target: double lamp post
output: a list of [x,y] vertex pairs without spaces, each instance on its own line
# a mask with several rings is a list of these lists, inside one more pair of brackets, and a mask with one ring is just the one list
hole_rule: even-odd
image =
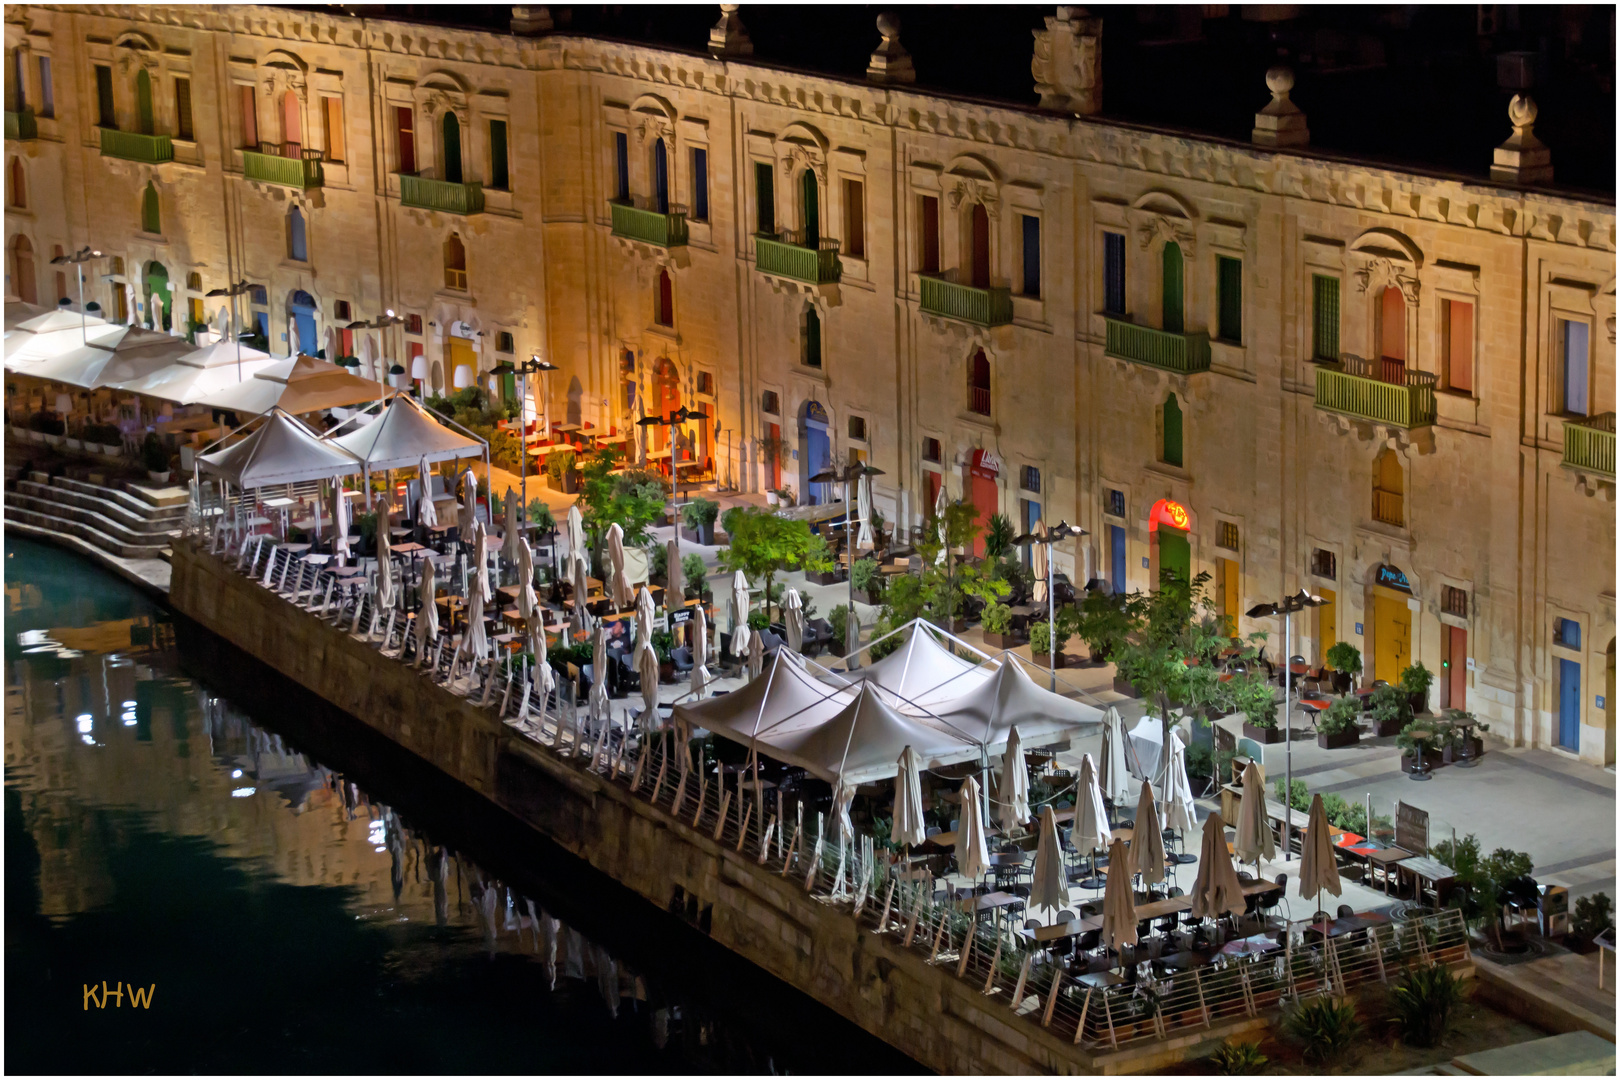
[[1284,617],[1285,638],[1284,643],[1284,675],[1285,785],[1282,842],[1285,862],[1291,861],[1292,778],[1291,765],[1291,717],[1292,713],[1291,684],[1292,664],[1291,615],[1323,604],[1323,599],[1300,590],[1297,594],[1285,597],[1280,602],[1255,605],[1246,614],[1249,619],[1264,618],[1280,614]]

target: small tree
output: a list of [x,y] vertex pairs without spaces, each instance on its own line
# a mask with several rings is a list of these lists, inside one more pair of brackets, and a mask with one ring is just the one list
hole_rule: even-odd
[[[930,523],[932,533],[916,545],[923,564],[921,583],[923,607],[930,619],[949,626],[955,618],[964,597],[970,596],[989,602],[1006,594],[1010,587],[995,572],[994,564],[964,565],[958,562],[954,549],[971,545],[978,535],[977,510],[972,504],[959,501],[946,505],[944,512]],[[943,566],[938,562],[943,549]]]
[[626,546],[643,546],[648,540],[647,528],[662,515],[665,503],[665,491],[662,480],[649,473],[632,471],[614,475],[619,461],[619,450],[609,445],[589,455],[584,460],[579,502],[583,524],[591,543],[596,576],[601,577],[601,548],[609,528],[615,523],[621,526]]
[[1014,536],[1014,530],[1011,521],[1004,515],[998,512],[988,518],[985,536],[985,553],[987,559],[998,560],[1010,550]]
[[769,620],[771,606],[770,593],[776,574],[795,569],[823,572],[832,566],[824,540],[810,532],[808,524],[750,508],[730,517],[727,526],[730,545],[719,552],[720,561],[729,571],[742,571],[748,578],[763,578],[766,592],[766,615]]

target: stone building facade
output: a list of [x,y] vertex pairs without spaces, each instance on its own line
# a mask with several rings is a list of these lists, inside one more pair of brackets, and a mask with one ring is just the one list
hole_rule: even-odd
[[[1362,648],[1369,677],[1390,678],[1414,660],[1439,673],[1430,704],[1466,705],[1513,744],[1566,748],[1595,764],[1613,763],[1615,218],[1612,202],[1535,186],[1396,170],[1316,153],[1277,79],[1252,145],[1098,119],[1100,21],[1061,8],[1035,46],[1042,111],[918,93],[891,24],[864,82],[779,70],[751,58],[735,11],[721,20],[708,55],[549,32],[540,8],[512,35],[252,7],[8,7],[7,291],[26,298],[76,294],[49,257],[90,244],[119,259],[94,265],[86,292],[117,313],[113,283],[149,318],[149,292],[174,297],[166,316],[219,318],[199,293],[246,278],[245,310],[280,353],[309,338],[358,354],[380,375],[396,360],[433,390],[469,383],[504,358],[552,360],[551,415],[621,430],[640,413],[698,404],[715,420],[687,434],[722,482],[824,498],[807,479],[827,458],[856,454],[880,468],[875,504],[901,527],[918,524],[940,489],[1025,524],[1064,518],[1090,534],[1057,554],[1061,571],[1130,590],[1152,587],[1163,565],[1208,571],[1223,608],[1283,653],[1282,626],[1240,613],[1303,587],[1333,602],[1296,620],[1292,650],[1315,664],[1337,639]],[[405,321],[352,342],[341,326],[393,310]]]

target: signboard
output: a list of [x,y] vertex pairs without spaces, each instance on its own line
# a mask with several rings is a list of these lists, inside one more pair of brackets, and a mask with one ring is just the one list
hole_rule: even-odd
[[1428,855],[1429,824],[1429,816],[1427,812],[1400,801],[1397,805],[1397,815],[1395,825],[1395,845],[1416,855]]
[[1361,636],[1364,634],[1363,625],[1361,622],[1356,622],[1354,632],[1357,636]]
[[477,336],[476,330],[469,324],[461,320],[452,321],[449,327],[449,335],[455,337],[471,339]]
[[1406,574],[1398,568],[1387,564],[1380,564],[1375,571],[1374,581],[1376,585],[1382,586],[1406,593],[1410,595],[1412,591]]
[[1181,504],[1168,499],[1162,499],[1154,503],[1149,513],[1149,532],[1156,531],[1160,523],[1181,531],[1189,531],[1191,522],[1190,511]]
[[682,608],[671,611],[671,621],[673,625],[680,625],[690,621],[692,617],[690,609]]
[[980,449],[974,449],[971,454],[969,460],[969,468],[974,475],[987,479],[995,479],[999,474],[1001,463],[999,458],[991,451]]

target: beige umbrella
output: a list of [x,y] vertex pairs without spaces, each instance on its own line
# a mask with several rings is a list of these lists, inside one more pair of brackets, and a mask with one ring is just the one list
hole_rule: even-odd
[[1196,918],[1217,918],[1224,914],[1242,915],[1246,909],[1246,904],[1231,856],[1226,847],[1225,822],[1218,813],[1211,813],[1204,821],[1198,870],[1191,897],[1192,902],[1191,913]]
[[625,570],[625,553],[623,543],[623,529],[618,523],[614,523],[607,532],[607,544],[609,560],[609,570],[608,593],[615,611],[626,610],[634,601],[634,595]]
[[518,592],[517,605],[520,616],[527,621],[534,616],[538,608],[538,600],[534,587],[534,571],[532,550],[527,540],[520,538],[518,544]]
[[1073,842],[1077,850],[1086,853],[1108,846],[1112,836],[1096,779],[1095,768],[1089,753],[1083,756],[1077,788],[1076,810],[1073,827]]
[[650,731],[660,726],[658,710],[658,683],[660,675],[660,664],[656,652],[649,643],[638,650],[637,662],[645,715],[645,725]]
[[1150,884],[1161,882],[1166,878],[1166,857],[1161,829],[1158,824],[1159,819],[1151,784],[1145,781],[1141,786],[1131,850],[1136,872],[1141,874],[1144,882]]
[[377,586],[376,601],[381,608],[392,608],[395,602],[395,586],[391,556],[391,543],[388,529],[380,525],[377,531]]
[[554,684],[554,677],[548,661],[548,646],[541,611],[537,608],[526,620],[526,629],[529,640],[529,648],[534,657],[534,675],[542,700],[548,695]]
[[908,744],[898,758],[891,838],[895,843],[913,847],[924,842],[926,834],[922,803],[920,773],[917,753]]
[[[467,629],[464,639],[464,651],[479,661],[488,655],[488,641],[484,626],[485,606],[486,600],[482,588],[474,587],[470,593],[467,610]],[[479,578],[483,578],[482,566]]]
[[421,492],[417,513],[417,523],[425,528],[436,527],[438,524],[432,489],[433,483],[433,474],[425,456],[422,456],[418,467]]
[[1116,807],[1123,806],[1128,795],[1128,785],[1131,778],[1127,764],[1126,736],[1123,720],[1116,706],[1109,705],[1104,714],[1103,742],[1099,779],[1102,795]]
[[473,530],[473,540],[474,556],[477,560],[476,575],[476,591],[482,603],[487,604],[493,600],[493,592],[489,575],[489,556],[487,540],[487,531],[482,521],[476,521]]
[[942,475],[940,485],[934,505],[934,517],[937,524],[937,532],[941,545],[940,551],[936,558],[936,564],[944,565],[947,553],[943,528],[943,518],[947,504],[945,479]]
[[959,872],[970,880],[976,880],[985,874],[989,861],[986,836],[981,812],[979,783],[976,778],[970,776],[964,781],[960,794],[961,808],[957,836],[956,855]]
[[476,477],[470,467],[462,478],[461,502],[458,508],[458,525],[462,538],[467,537],[471,532],[477,519],[476,511],[477,491]]
[[582,520],[582,516],[577,503],[570,506],[566,519],[566,526],[569,542],[569,550],[571,554],[588,561],[589,555]]
[[666,577],[665,608],[671,610],[682,607],[684,603],[685,583],[678,538],[671,538],[666,545]]
[[[1329,824],[1324,808],[1322,796],[1318,793],[1313,796],[1303,846],[1300,876],[1300,896],[1306,900],[1313,900],[1323,891],[1339,897],[1342,891]],[[1318,911],[1323,906],[1319,900]]]
[[[334,479],[332,488],[333,502],[332,508],[334,525],[334,553],[346,559],[351,553],[344,490],[340,481]],[[387,535],[387,525],[384,521],[379,523],[378,535]]]
[[1243,792],[1237,821],[1234,853],[1240,861],[1258,864],[1262,859],[1270,860],[1275,857],[1275,846],[1265,808],[1265,791],[1257,763],[1251,761],[1243,774]]
[[755,633],[749,637],[747,668],[751,679],[759,677],[763,667],[763,646],[761,634]]
[[786,591],[783,604],[788,649],[795,653],[801,652],[804,626],[802,598],[796,589],[790,587]]
[[1101,942],[1109,949],[1117,950],[1126,945],[1134,945],[1137,941],[1137,921],[1129,874],[1120,872],[1120,867],[1128,864],[1127,848],[1123,841],[1115,839],[1109,851],[1109,871],[1103,901],[1103,924],[1101,928]]
[[[1031,544],[1033,585],[1032,600],[1034,604],[1044,606],[1047,602],[1047,585],[1048,571],[1047,548],[1044,543],[1036,542]],[[1037,521],[1031,532],[1038,536],[1044,536],[1046,532],[1043,522]]]
[[1173,733],[1170,760],[1162,803],[1161,822],[1164,828],[1176,830],[1182,837],[1185,846],[1187,836],[1196,825],[1194,799],[1185,765],[1185,747],[1178,734]]
[[855,792],[854,786],[848,784],[841,775],[833,788],[833,809],[839,828],[840,842],[846,844],[854,840],[854,828],[850,815],[850,811]]
[[609,713],[607,656],[604,627],[599,624],[595,630],[593,652],[593,679],[588,701],[590,715],[596,719],[605,719]]
[[654,604],[649,589],[644,585],[639,590],[635,600],[636,643],[635,647],[638,652],[643,649],[650,648],[656,614]]
[[706,665],[709,653],[708,624],[704,608],[700,603],[695,612],[691,646],[694,666],[691,673],[690,689],[693,696],[700,701],[706,695],[711,676]]
[[1009,736],[1003,757],[1001,772],[997,787],[995,817],[1004,834],[1009,834],[1029,818],[1029,775],[1017,729],[1014,725]]
[[323,530],[322,507],[323,497],[317,492],[316,497],[312,500],[313,524],[314,532],[317,542],[322,538]]
[[588,597],[589,589],[587,579],[585,558],[582,553],[573,557],[573,577],[574,599],[572,623],[571,629],[578,635],[581,640],[591,632],[592,622],[588,609]]
[[510,566],[518,561],[518,542],[521,536],[520,521],[520,500],[516,492],[509,486],[506,490],[503,504],[504,516],[504,529],[502,551],[502,559]]
[[417,645],[416,664],[420,665],[425,656],[427,644],[438,637],[439,627],[436,603],[436,590],[434,566],[431,560],[425,560],[419,588],[419,593],[422,603],[416,622],[416,637]]
[[740,569],[734,573],[732,586],[733,602],[732,636],[731,649],[733,655],[739,657],[746,655],[751,634],[747,621],[750,607],[747,579]]
[[1028,902],[1030,906],[1056,911],[1066,906],[1069,901],[1069,892],[1066,882],[1055,816],[1049,803],[1042,810],[1039,828],[1039,840],[1032,872],[1031,890]]
[[859,523],[856,546],[863,548],[870,548],[875,544],[870,522],[872,511],[872,499],[869,475],[862,473],[857,485],[857,500]]

